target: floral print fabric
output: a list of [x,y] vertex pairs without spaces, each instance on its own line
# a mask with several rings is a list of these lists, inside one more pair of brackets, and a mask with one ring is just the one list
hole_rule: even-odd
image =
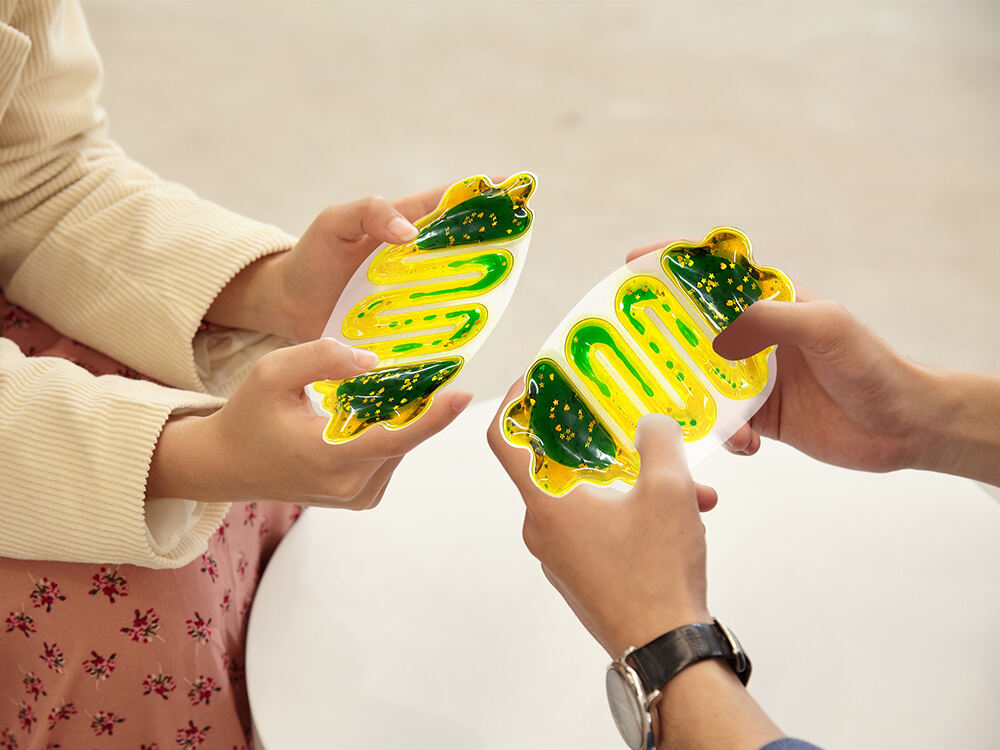
[[[135,750],[166,750],[170,748],[250,748],[250,719],[244,672],[246,624],[259,577],[271,553],[301,512],[301,507],[275,502],[235,503],[200,559],[178,570],[156,570],[133,566],[0,559],[0,750],[47,750],[55,748],[131,748]],[[65,337],[0,295],[0,335],[14,341],[26,355],[62,356],[96,374],[140,375],[103,355]]]

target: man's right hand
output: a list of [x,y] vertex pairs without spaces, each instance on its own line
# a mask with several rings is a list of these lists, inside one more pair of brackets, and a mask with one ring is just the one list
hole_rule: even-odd
[[1000,484],[1000,378],[927,368],[903,358],[840,304],[817,298],[797,284],[799,301],[794,303],[758,301],[736,319],[714,342],[716,352],[730,360],[746,358],[777,343],[777,379],[772,394],[753,418],[730,438],[726,446],[734,453],[750,455],[759,449],[761,435],[783,441],[819,460],[852,469],[883,472],[904,468],[921,468],[951,473]]

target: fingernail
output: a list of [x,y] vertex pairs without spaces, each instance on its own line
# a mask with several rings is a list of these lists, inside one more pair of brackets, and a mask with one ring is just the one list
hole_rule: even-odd
[[451,402],[453,410],[458,413],[464,410],[472,400],[474,396],[474,394],[467,392],[459,392],[454,395]]
[[403,241],[407,241],[411,240],[417,236],[418,232],[417,228],[412,224],[401,216],[396,216],[389,221],[388,226],[389,231],[399,240]]
[[369,350],[360,348],[352,348],[353,357],[357,366],[367,371],[373,368],[379,361],[378,356]]

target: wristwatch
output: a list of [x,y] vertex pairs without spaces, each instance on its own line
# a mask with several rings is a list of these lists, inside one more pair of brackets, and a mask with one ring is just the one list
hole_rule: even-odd
[[650,708],[660,695],[662,687],[685,668],[705,659],[722,658],[729,664],[744,685],[748,682],[751,671],[751,663],[733,632],[715,619],[712,624],[698,623],[684,626],[670,631],[640,648],[630,647],[607,668],[606,686],[609,705],[618,730],[628,746],[634,750],[655,750],[655,740]]

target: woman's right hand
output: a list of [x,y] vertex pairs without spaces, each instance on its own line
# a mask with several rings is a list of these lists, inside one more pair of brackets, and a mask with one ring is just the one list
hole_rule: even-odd
[[294,503],[361,510],[374,507],[380,501],[395,468],[410,449],[445,427],[469,404],[471,394],[456,391],[440,392],[427,412],[406,428],[392,431],[376,426],[348,443],[330,446],[321,437],[327,418],[315,415],[302,388],[316,380],[348,378],[370,370],[378,361],[371,352],[351,348],[332,339],[321,339],[274,351],[263,357],[223,408],[207,417],[189,416],[174,417],[167,421],[153,454],[147,485],[147,497],[180,497],[205,501],[273,499]]

